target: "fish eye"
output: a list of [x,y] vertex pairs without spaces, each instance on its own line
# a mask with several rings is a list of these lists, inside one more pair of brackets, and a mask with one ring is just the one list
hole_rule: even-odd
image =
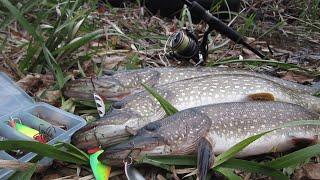
[[157,130],[160,126],[158,123],[154,122],[152,123],[151,123],[145,126],[145,130],[149,131],[153,131]]
[[116,109],[121,109],[123,107],[123,103],[119,102],[114,102],[112,105],[113,108]]

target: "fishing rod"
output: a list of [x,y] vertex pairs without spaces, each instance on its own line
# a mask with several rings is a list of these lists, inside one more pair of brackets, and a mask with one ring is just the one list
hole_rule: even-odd
[[169,44],[172,50],[171,55],[178,58],[187,59],[192,59],[196,60],[198,65],[205,62],[208,56],[208,45],[207,43],[209,34],[214,30],[227,37],[233,41],[237,44],[241,44],[242,45],[254,53],[262,59],[268,59],[266,55],[263,54],[246,42],[242,36],[235,30],[234,30],[223,22],[214,16],[208,11],[204,8],[196,1],[182,0],[186,5],[191,13],[197,15],[201,19],[206,22],[209,26],[203,36],[202,42],[199,42],[197,37],[193,33],[188,30],[184,31],[179,31],[175,33],[169,37]]

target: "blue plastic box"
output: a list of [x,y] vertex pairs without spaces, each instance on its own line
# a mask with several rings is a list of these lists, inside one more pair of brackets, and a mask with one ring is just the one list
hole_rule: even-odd
[[[5,139],[14,140],[21,140],[36,141],[32,138],[24,135],[17,131],[8,124],[8,120],[12,119],[39,131],[44,132],[50,135],[50,139],[48,144],[53,144],[57,142],[70,142],[72,135],[78,130],[86,124],[86,121],[80,117],[64,111],[45,103],[37,103],[13,82],[8,76],[1,72],[0,73],[0,141]],[[9,160],[18,160],[22,162],[27,162],[34,158],[37,155],[34,153],[28,153],[24,154],[20,157],[14,157],[7,152],[0,151],[0,159]],[[0,179],[8,179],[15,171],[8,169],[0,169]],[[53,159],[44,158],[38,162],[44,165],[50,165]]]

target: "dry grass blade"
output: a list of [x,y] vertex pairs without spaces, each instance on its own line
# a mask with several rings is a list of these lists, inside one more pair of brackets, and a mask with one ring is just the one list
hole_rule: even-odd
[[[0,169],[11,169],[21,171],[25,171],[29,169],[31,167],[35,165],[34,163],[26,163],[15,160],[0,160]],[[36,167],[36,171],[41,171],[45,169],[45,167],[40,165],[37,165]]]
[[14,175],[10,177],[9,180],[30,180],[36,169],[36,165],[34,164],[35,165],[31,165],[28,169],[23,171],[19,171],[14,174],[12,174]]

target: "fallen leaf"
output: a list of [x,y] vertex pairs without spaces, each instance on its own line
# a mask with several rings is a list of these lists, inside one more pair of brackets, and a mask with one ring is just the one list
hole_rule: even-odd
[[36,97],[40,100],[47,103],[52,104],[56,104],[59,100],[61,96],[61,92],[58,90],[49,90],[46,88],[42,88],[37,92],[36,93]]
[[17,82],[17,85],[25,91],[29,90],[30,89],[40,81],[40,75],[38,74],[29,74]]
[[283,79],[296,82],[304,84],[306,83],[310,83],[313,82],[314,78],[309,77],[301,74],[297,74],[291,71],[289,71],[281,78]]
[[55,81],[53,75],[49,75],[33,74],[28,74],[28,75],[18,81],[17,80],[17,85],[25,91],[27,91],[33,88],[40,82],[45,86],[49,86],[53,84],[54,84]]
[[310,163],[303,166],[295,171],[293,177],[294,180],[309,179],[320,179],[320,164],[319,164]]
[[63,102],[61,107],[59,108],[61,109],[68,112],[74,113],[76,105],[75,104],[74,102],[71,98]]
[[121,63],[125,61],[127,57],[125,56],[113,56],[111,57],[105,57],[103,61],[104,69],[110,69],[108,70],[112,69]]

